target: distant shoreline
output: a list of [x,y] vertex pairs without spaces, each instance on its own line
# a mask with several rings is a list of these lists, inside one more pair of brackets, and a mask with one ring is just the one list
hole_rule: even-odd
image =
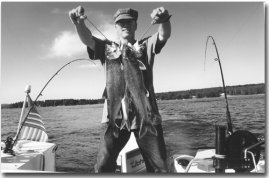
[[[180,91],[176,91],[166,92],[156,93],[156,99],[159,100],[165,100],[184,99],[207,98],[216,97],[220,97],[224,96],[224,92],[222,87],[213,87],[211,88],[195,89]],[[61,99],[53,100],[37,101],[36,105],[40,107],[59,106],[64,106],[83,105],[100,104],[104,103],[105,98],[100,98],[102,99]],[[232,96],[242,95],[246,95],[265,94],[265,86],[264,82],[259,84],[252,84],[242,85],[230,86],[226,86],[226,91],[227,95]],[[21,108],[23,104],[23,101],[18,102],[9,104],[1,104],[1,108]]]

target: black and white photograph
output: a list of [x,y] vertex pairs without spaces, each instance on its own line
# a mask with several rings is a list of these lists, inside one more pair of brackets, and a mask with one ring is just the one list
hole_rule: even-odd
[[266,1],[93,1],[1,1],[1,176],[26,174],[47,176],[76,175],[157,175],[165,176],[208,175],[242,175],[263,176],[267,174],[266,149],[266,96],[267,65],[266,56]]

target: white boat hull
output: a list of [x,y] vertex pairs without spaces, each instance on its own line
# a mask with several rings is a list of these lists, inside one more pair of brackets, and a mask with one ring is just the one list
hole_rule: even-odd
[[[173,161],[174,169],[176,173],[215,173],[215,169],[213,165],[213,158],[215,155],[215,149],[199,149],[196,154],[195,157],[187,155],[179,155],[175,157],[174,157]],[[260,160],[257,165],[256,168],[258,169],[254,169],[250,172],[255,173],[265,173],[265,160]],[[236,172],[232,169],[225,169],[225,173],[234,173]]]
[[55,153],[57,147],[54,143],[42,142],[30,141],[24,140],[20,140],[16,145],[14,148],[15,154],[15,156],[8,154],[3,153],[3,151],[1,151],[1,172],[7,173],[28,172],[40,172],[38,171],[47,172],[56,172]]

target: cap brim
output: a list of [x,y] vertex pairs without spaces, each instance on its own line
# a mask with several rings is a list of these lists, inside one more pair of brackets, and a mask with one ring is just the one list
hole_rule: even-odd
[[115,20],[115,24],[116,23],[121,20],[137,20],[135,18],[127,14],[123,14],[119,15]]

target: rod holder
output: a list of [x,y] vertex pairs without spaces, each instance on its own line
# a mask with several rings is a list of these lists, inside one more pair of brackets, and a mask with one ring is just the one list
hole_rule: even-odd
[[215,125],[215,150],[216,148],[213,164],[215,168],[215,173],[225,173],[226,165],[227,165],[226,160],[226,147],[225,149],[226,143],[226,128],[225,126],[221,126],[217,125],[216,127]]

